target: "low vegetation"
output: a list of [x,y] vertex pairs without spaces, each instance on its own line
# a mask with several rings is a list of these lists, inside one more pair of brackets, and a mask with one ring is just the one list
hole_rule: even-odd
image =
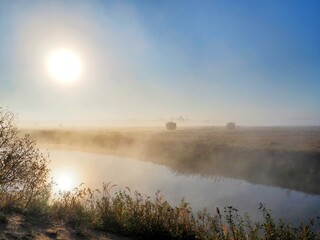
[[[0,200],[1,198],[0,207],[12,205],[15,203],[15,207],[28,207],[40,199],[47,198],[49,197],[50,184],[47,183],[49,169],[47,167],[47,158],[37,149],[34,141],[27,135],[21,137],[13,122],[15,117],[12,112],[3,110],[0,107]],[[17,206],[17,203],[21,204]]]
[[247,214],[243,217],[238,214],[238,210],[230,206],[226,207],[222,210],[217,208],[215,213],[208,213],[205,209],[195,215],[188,203],[182,200],[178,206],[171,206],[163,197],[159,192],[152,198],[141,194],[137,192],[132,193],[129,188],[124,191],[112,192],[113,185],[109,184],[103,184],[102,190],[94,190],[87,188],[75,189],[74,191],[61,193],[58,197],[54,198],[50,204],[46,202],[45,206],[39,202],[35,205],[20,210],[30,219],[41,219],[41,221],[54,222],[63,222],[75,229],[80,234],[86,236],[86,229],[92,229],[124,235],[136,239],[224,239],[222,240],[248,239],[319,239],[320,233],[314,230],[319,228],[319,222],[312,220],[307,223],[301,223],[300,226],[294,226],[280,221],[276,222],[271,216],[270,211],[260,204],[259,210],[263,217],[263,222],[252,222]]

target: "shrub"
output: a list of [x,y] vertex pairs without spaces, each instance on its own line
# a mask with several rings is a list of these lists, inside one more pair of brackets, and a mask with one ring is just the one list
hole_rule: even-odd
[[0,224],[7,224],[8,223],[8,219],[6,215],[4,213],[0,212]]
[[226,124],[226,128],[231,130],[236,128],[236,124],[233,122],[229,122]]
[[169,131],[175,130],[177,126],[176,123],[172,122],[167,122],[166,125],[167,130],[171,130]]
[[24,209],[29,206],[29,205],[48,197],[50,193],[50,185],[47,181],[49,169],[47,167],[48,162],[46,158],[36,147],[35,143],[28,135],[20,136],[17,128],[14,123],[15,115],[11,112],[0,107],[0,208],[17,208]]

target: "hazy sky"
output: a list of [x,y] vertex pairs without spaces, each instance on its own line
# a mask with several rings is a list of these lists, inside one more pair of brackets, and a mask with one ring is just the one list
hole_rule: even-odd
[[[0,0],[0,106],[6,106],[18,113],[22,120],[54,121],[67,120],[152,119],[176,117],[181,115],[190,119],[211,120],[218,123],[231,120],[244,124],[289,124],[299,125],[320,124],[320,1],[278,1],[171,1],[20,1]],[[46,63],[49,53],[59,48],[69,48],[80,56],[83,67],[81,77],[71,85],[65,85],[52,79],[47,72]]]

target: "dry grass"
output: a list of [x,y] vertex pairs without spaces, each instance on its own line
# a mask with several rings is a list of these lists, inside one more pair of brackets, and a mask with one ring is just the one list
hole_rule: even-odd
[[191,206],[186,201],[182,200],[178,206],[171,206],[158,191],[154,197],[145,196],[137,192],[132,193],[129,188],[124,191],[112,192],[113,185],[109,184],[103,184],[102,190],[82,189],[77,189],[73,192],[69,192],[62,194],[59,198],[55,199],[50,209],[50,214],[53,219],[59,219],[78,229],[93,228],[97,228],[104,231],[116,233],[133,237],[137,239],[222,239],[226,240],[245,239],[318,239],[320,235],[311,229],[319,229],[320,224],[312,220],[308,223],[302,223],[297,227],[285,223],[280,220],[276,222],[271,216],[270,211],[260,204],[259,209],[263,217],[263,222],[252,222],[248,215],[240,216],[237,209],[231,207],[227,207],[222,211],[217,208],[215,213],[208,213],[205,209],[194,216]]
[[182,199],[178,206],[171,206],[158,191],[154,197],[145,196],[137,192],[131,192],[128,188],[122,191],[113,192],[113,184],[103,184],[102,189],[93,190],[89,188],[75,189],[71,192],[64,192],[50,202],[39,201],[32,206],[22,209],[0,209],[3,220],[0,223],[1,236],[5,239],[44,239],[53,238],[74,239],[108,239],[102,233],[113,233],[137,239],[200,239],[209,240],[278,239],[311,239],[319,239],[320,233],[314,230],[320,228],[319,219],[311,220],[307,223],[302,223],[298,226],[293,226],[280,221],[275,221],[272,217],[270,211],[260,204],[259,209],[263,217],[263,222],[252,222],[248,215],[240,216],[237,209],[230,206],[221,210],[217,208],[215,213],[210,213],[204,210],[194,215],[190,205]]

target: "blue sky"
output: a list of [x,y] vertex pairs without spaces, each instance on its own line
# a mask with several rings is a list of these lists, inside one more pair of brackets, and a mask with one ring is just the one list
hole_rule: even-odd
[[[22,120],[50,121],[73,120],[136,119],[152,119],[177,117],[181,115],[193,120],[210,120],[214,124],[220,124],[232,120],[244,125],[320,125],[320,1],[314,1],[46,1],[12,1],[0,0],[0,103],[18,113]],[[45,60],[49,52],[60,47],[71,48],[78,53],[83,62],[83,73],[80,80],[71,86],[63,86],[51,79],[46,72]]]

